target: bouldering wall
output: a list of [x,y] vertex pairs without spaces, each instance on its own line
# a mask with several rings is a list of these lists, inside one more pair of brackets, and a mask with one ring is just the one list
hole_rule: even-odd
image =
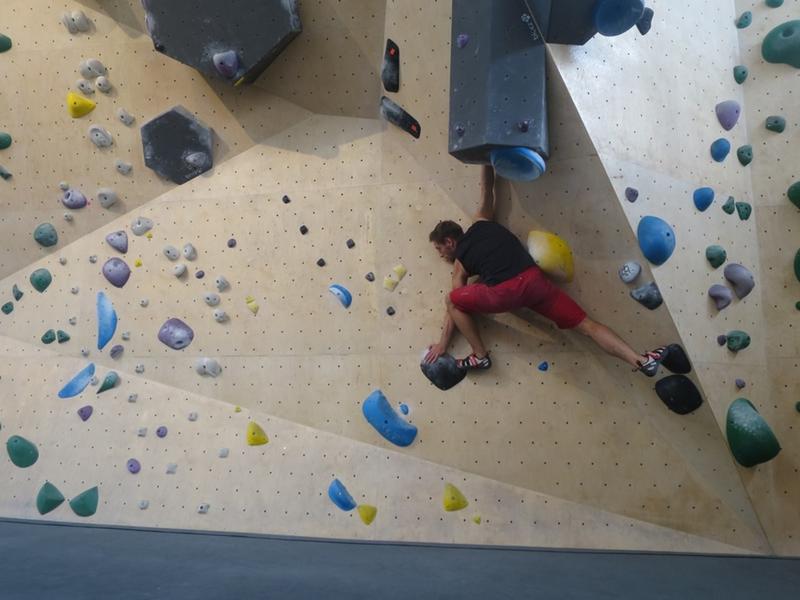
[[[35,497],[47,479],[68,498],[98,485],[100,499],[94,523],[346,538],[480,544],[760,553],[774,551],[724,439],[723,398],[737,375],[766,390],[758,296],[764,284],[712,325],[704,290],[717,275],[706,271],[705,243],[689,241],[702,232],[757,269],[756,218],[740,223],[714,206],[700,222],[690,201],[693,187],[716,185],[744,198],[751,182],[728,162],[729,175],[701,178],[699,165],[714,138],[694,143],[687,133],[701,114],[710,135],[715,126],[711,83],[702,88],[709,105],[677,98],[678,113],[657,123],[645,116],[662,109],[665,92],[650,91],[664,76],[642,77],[644,60],[657,61],[666,46],[691,65],[684,32],[668,20],[689,18],[666,10],[658,38],[597,39],[580,49],[551,48],[550,90],[553,155],[547,176],[530,185],[500,184],[500,219],[522,238],[533,228],[552,230],[573,245],[577,276],[568,289],[595,317],[610,324],[639,349],[681,341],[690,353],[707,403],[688,416],[671,413],[653,392],[653,381],[598,353],[587,341],[523,312],[481,321],[496,367],[444,393],[430,386],[418,369],[420,351],[438,337],[450,271],[427,243],[428,232],[445,217],[466,223],[478,200],[477,168],[463,166],[447,155],[450,37],[449,2],[301,2],[304,31],[253,86],[231,88],[154,52],[138,1],[11,4],[7,32],[15,46],[0,57],[8,93],[0,94],[0,126],[16,140],[0,160],[15,176],[0,185],[4,247],[1,288],[12,302],[15,283],[24,294],[0,321],[3,358],[2,440],[17,434],[38,445],[39,461],[24,470],[3,457],[0,517],[81,521],[66,504],[40,518]],[[143,163],[137,127],[179,103],[215,131],[214,169],[180,187],[159,180]],[[423,135],[417,140],[379,120],[380,70],[386,36],[401,48],[401,86],[391,97],[420,121]],[[360,404],[376,388],[395,406],[405,402],[419,435],[407,449],[389,445],[363,418]],[[83,120],[67,117],[64,101],[82,59],[103,60],[115,89]],[[664,267],[647,268],[635,240],[637,216],[654,213],[670,221],[680,236],[678,253]],[[642,282],[656,280],[667,302],[654,313],[635,303],[616,271],[628,259],[643,263]],[[64,222],[58,183],[63,180],[92,196],[98,187],[115,187],[122,200],[107,212],[94,203]],[[98,396],[92,385],[77,398],[57,398],[63,385],[91,361],[100,380],[115,370],[121,383]],[[327,486],[337,477],[359,502],[379,509],[370,527],[330,502]],[[116,336],[102,352],[96,348],[96,292],[107,293],[119,317]],[[697,155],[679,154],[698,182],[681,180],[681,170],[654,140],[671,137],[670,127],[682,128]],[[177,352],[158,341],[158,330],[168,318],[180,318],[195,330],[192,344]],[[718,331],[749,329],[755,342],[734,361],[715,345]],[[727,31],[730,7],[708,1],[723,54],[735,55],[736,33]],[[133,273],[123,288],[114,288],[100,272],[111,256],[125,260]],[[83,8],[95,29],[71,36],[59,22],[61,12]],[[96,150],[85,134],[94,121],[115,134],[115,147]],[[44,221],[56,225],[60,242],[44,250],[33,241],[33,229]],[[470,505],[451,514],[441,506],[448,481],[463,491]],[[106,235],[125,229],[131,245],[124,256],[107,245]],[[223,370],[215,379],[195,372],[197,358],[217,359]],[[270,443],[249,447],[245,436],[250,421],[264,428]],[[49,269],[54,282],[41,294],[28,280],[38,268]],[[392,293],[380,284],[401,263],[409,272]],[[163,249],[193,244],[198,256],[170,261]],[[347,310],[327,289],[332,284],[344,285],[354,298]],[[134,236],[131,223],[140,216],[154,221],[150,236]],[[70,341],[45,345],[40,337],[50,329],[67,331]],[[742,368],[717,385],[709,373],[732,364]],[[114,120],[121,106],[137,117],[132,129]],[[42,87],[20,84],[41,63]],[[116,157],[133,163],[127,178],[113,170]],[[623,200],[628,185],[641,190],[636,205]],[[94,411],[85,422],[76,411],[88,404]],[[219,306],[206,305],[207,293],[220,294]],[[231,284],[218,292],[214,280],[221,275]],[[215,322],[214,309],[226,311],[228,321]],[[108,350],[119,343],[125,350],[113,359]],[[185,264],[187,273],[176,279],[174,265]],[[130,458],[142,466],[136,475],[128,470]],[[727,87],[728,65],[717,81]],[[581,81],[591,98],[574,91]]]

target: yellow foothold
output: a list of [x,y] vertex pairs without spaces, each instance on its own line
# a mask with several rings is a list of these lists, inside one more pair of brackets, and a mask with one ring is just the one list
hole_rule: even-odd
[[398,265],[393,268],[393,273],[397,276],[398,280],[399,281],[400,281],[404,278],[407,273],[407,269],[402,265]]
[[245,78],[243,77],[240,78],[234,83],[234,87],[238,87],[242,85],[245,81]]
[[391,292],[395,290],[399,283],[399,282],[394,280],[390,277],[386,277],[383,282],[383,287],[387,290]]
[[445,487],[443,499],[443,504],[445,511],[450,512],[461,510],[468,506],[468,501],[461,491],[453,485],[448,482]]
[[146,237],[149,241],[150,240],[153,238],[153,233],[151,232],[147,232]]
[[69,92],[67,96],[67,108],[70,115],[74,118],[80,118],[89,114],[95,109],[96,103],[74,92]]
[[248,296],[244,299],[249,310],[256,316],[260,307],[255,301],[254,296]]
[[472,518],[473,523],[477,525],[480,525],[482,521],[482,518],[478,515],[477,515]]
[[240,406],[236,406],[235,408],[235,412],[238,413],[242,412],[242,408]]
[[368,526],[373,522],[376,516],[377,512],[377,507],[370,505],[359,505],[357,509],[359,516],[363,523]]
[[263,429],[256,423],[251,421],[247,427],[247,443],[251,446],[257,446],[267,444],[269,440]]
[[137,267],[141,267],[143,263],[141,259],[136,259],[134,263],[134,266]]
[[572,251],[566,241],[554,234],[542,231],[531,231],[528,238],[528,249],[536,264],[549,276],[558,282],[565,283],[572,281],[574,276],[574,263]]

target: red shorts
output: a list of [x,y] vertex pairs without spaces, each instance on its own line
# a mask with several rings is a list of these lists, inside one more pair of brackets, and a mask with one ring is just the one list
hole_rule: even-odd
[[571,329],[579,325],[587,316],[583,309],[569,296],[550,281],[538,267],[534,266],[515,277],[492,287],[479,283],[453,290],[450,294],[450,299],[459,310],[468,313],[479,313],[486,314],[507,312],[525,307],[534,311],[553,321],[562,329]]

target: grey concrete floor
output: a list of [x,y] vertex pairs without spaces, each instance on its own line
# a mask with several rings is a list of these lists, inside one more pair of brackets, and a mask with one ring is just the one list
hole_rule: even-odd
[[730,600],[764,598],[779,600],[800,597],[800,559],[790,559],[508,549],[354,543],[183,532],[71,526],[31,522],[0,520],[0,596],[3,600],[34,599],[38,600],[243,599],[469,599],[633,599]]

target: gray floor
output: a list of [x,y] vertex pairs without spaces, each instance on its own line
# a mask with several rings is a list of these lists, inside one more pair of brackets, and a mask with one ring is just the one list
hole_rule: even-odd
[[228,535],[71,526],[0,520],[0,599],[5,600],[28,599],[46,600],[233,599],[240,600],[285,599],[425,599],[432,598],[533,599],[676,599],[729,600],[763,598],[776,600],[800,597],[800,560],[595,552],[551,551],[331,542]]

